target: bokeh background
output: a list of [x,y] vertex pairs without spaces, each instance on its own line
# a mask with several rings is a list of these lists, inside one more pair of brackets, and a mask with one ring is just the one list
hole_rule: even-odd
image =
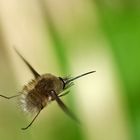
[[19,107],[16,100],[10,100],[0,99],[0,139],[5,140],[82,140],[140,140],[140,51],[140,0],[50,0],[0,0],[0,93],[8,96],[16,94],[21,90],[23,86],[30,81],[33,77],[27,67],[17,55],[13,48],[16,47],[20,52],[33,66],[39,73],[52,73],[59,76],[71,75],[74,76],[92,70],[96,70],[96,73],[87,76],[75,81],[75,85],[71,89],[71,93],[62,99],[67,105],[78,117],[82,123],[81,127],[66,116],[59,108],[55,102],[52,103],[44,109],[31,128],[25,131],[20,130],[20,128],[26,126],[31,119],[22,112]]

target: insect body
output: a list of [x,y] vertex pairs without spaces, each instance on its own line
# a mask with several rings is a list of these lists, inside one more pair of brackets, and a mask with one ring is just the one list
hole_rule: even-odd
[[20,94],[9,97],[2,95],[0,95],[2,97],[8,99],[19,97],[19,99],[21,103],[22,108],[25,112],[34,113],[36,114],[32,121],[31,121],[27,127],[22,128],[22,130],[24,130],[31,126],[34,121],[37,117],[43,108],[50,102],[55,100],[58,104],[61,109],[68,115],[73,119],[78,122],[79,122],[75,115],[70,111],[62,101],[60,98],[61,97],[69,93],[70,92],[66,90],[73,85],[73,81],[81,77],[92,73],[96,71],[91,71],[78,76],[73,78],[67,77],[61,78],[48,73],[46,74],[40,75],[24,58],[15,48],[15,50],[17,53],[29,68],[33,74],[34,75],[34,79],[24,86],[22,92],[21,90]]
[[55,99],[51,96],[51,91],[54,91],[56,95],[57,95],[63,91],[63,84],[58,77],[54,76],[51,74],[44,74],[34,80],[33,80],[26,85],[23,89],[21,97],[21,99],[20,99],[23,106],[23,109],[28,112],[35,112],[42,109],[43,108],[51,101]]

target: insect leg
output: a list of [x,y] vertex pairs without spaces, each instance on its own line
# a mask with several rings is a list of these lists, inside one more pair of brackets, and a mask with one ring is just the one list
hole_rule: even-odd
[[11,96],[7,97],[9,96],[0,95],[0,97],[2,97],[6,99],[10,99],[20,96],[22,93],[19,94]]
[[40,109],[33,119],[29,124],[29,125],[23,128],[20,129],[25,130],[27,129],[31,126],[38,116],[40,114],[41,110]]
[[69,88],[75,84],[72,82],[67,85],[66,86],[64,89],[65,90]]
[[59,97],[65,96],[66,95],[70,93],[70,91],[67,91],[58,96]]

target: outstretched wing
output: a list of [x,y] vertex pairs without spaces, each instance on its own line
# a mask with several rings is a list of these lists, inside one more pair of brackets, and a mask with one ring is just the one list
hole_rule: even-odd
[[61,109],[69,116],[74,120],[79,123],[81,122],[77,119],[77,118],[67,107],[57,95],[55,92],[56,91],[51,91],[51,95],[56,101]]
[[40,77],[40,75],[29,63],[17,50],[15,47],[16,54],[17,53],[24,62],[28,67],[34,76],[35,78]]

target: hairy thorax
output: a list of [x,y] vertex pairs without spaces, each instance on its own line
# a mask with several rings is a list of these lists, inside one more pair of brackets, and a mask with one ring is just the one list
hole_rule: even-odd
[[36,111],[40,110],[46,106],[49,102],[53,100],[51,96],[50,97],[50,93],[52,90],[55,91],[56,94],[58,94],[62,91],[63,87],[63,84],[58,77],[56,77],[50,74],[47,74],[43,75],[38,78],[31,81],[26,85],[24,87],[22,91],[22,94],[20,99],[23,110],[27,112],[38,112]]

